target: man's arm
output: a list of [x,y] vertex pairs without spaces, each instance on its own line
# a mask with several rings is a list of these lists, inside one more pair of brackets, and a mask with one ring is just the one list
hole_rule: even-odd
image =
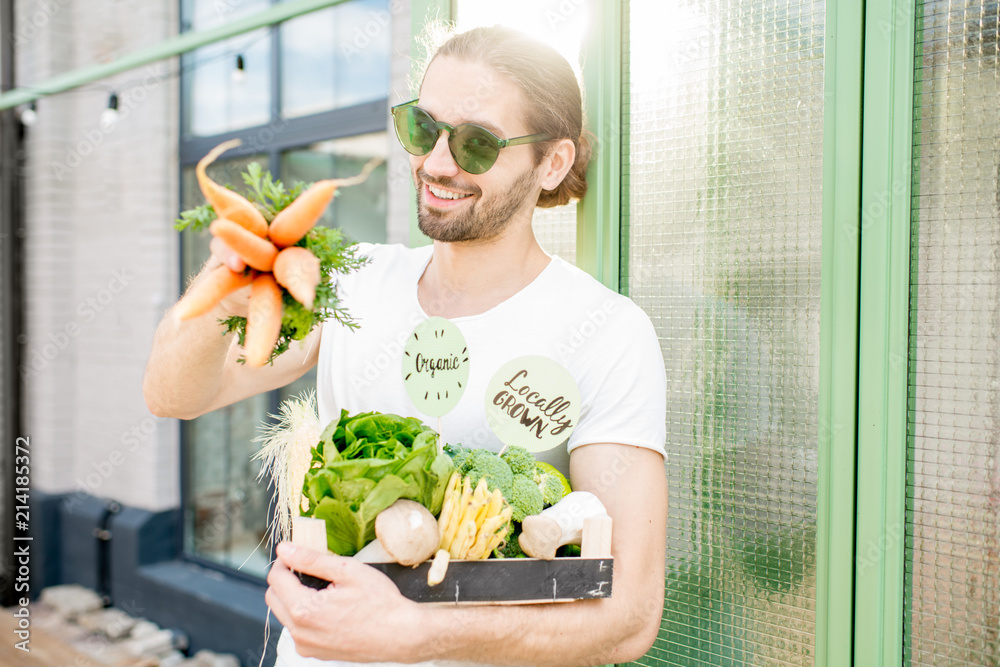
[[[663,603],[667,492],[662,456],[651,450],[621,445],[596,444],[579,447],[571,456],[571,475],[575,490],[591,491],[601,499],[613,519],[612,553],[615,558],[612,598],[568,603],[506,606],[432,607],[410,602],[379,572],[356,561],[282,544],[268,578],[267,602],[294,639],[300,655],[329,659],[411,662],[434,659],[467,660],[506,665],[587,665],[631,661],[646,653],[658,633]],[[302,586],[289,568],[320,576],[334,583],[320,592]]]
[[[242,353],[236,334],[224,334],[219,321],[233,315],[246,315],[250,288],[246,287],[229,296],[208,313],[185,321],[178,321],[173,312],[175,307],[168,310],[156,331],[143,383],[143,392],[149,410],[156,416],[190,419],[254,395],[287,385],[307,372],[317,361],[321,326],[317,327],[301,342],[292,344],[289,350],[275,359],[273,363],[257,369],[249,368],[237,361]],[[191,284],[195,284],[221,263],[213,257]]]

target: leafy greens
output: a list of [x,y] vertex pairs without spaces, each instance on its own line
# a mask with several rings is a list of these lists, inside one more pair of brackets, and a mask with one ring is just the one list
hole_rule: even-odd
[[302,515],[326,520],[328,548],[339,555],[351,556],[375,538],[374,527],[376,516],[400,498],[413,500],[425,506],[434,516],[439,515],[448,480],[455,468],[449,455],[438,452],[438,434],[417,419],[373,412],[350,416],[344,409],[339,420],[328,425],[313,451],[312,463],[304,478],[303,495],[308,499],[309,507]]

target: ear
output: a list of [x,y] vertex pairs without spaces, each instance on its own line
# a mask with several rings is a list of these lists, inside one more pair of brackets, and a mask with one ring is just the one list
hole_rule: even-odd
[[575,160],[575,146],[569,138],[558,141],[550,150],[540,165],[542,176],[540,184],[543,190],[550,191],[556,189],[566,176],[572,167]]

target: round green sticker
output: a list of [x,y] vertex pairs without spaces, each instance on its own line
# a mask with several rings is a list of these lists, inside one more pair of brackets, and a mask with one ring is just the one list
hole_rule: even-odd
[[405,344],[402,368],[403,381],[408,394],[418,410],[430,416],[441,417],[455,407],[464,392],[469,377],[469,355],[464,337],[456,325],[443,317],[431,317],[420,323],[414,330]]
[[581,404],[579,389],[572,375],[560,364],[546,357],[538,356],[523,356],[505,363],[489,382],[485,399],[487,420],[491,429],[504,444],[521,446],[533,452],[548,450],[566,441],[579,419]]

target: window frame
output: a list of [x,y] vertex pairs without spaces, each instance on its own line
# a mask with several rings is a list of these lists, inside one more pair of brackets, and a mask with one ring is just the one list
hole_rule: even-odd
[[[267,155],[266,168],[273,174],[281,174],[281,154],[290,149],[306,147],[321,142],[379,132],[388,132],[389,89],[383,98],[307,115],[286,118],[282,115],[281,80],[281,22],[269,25],[267,39],[271,44],[268,122],[212,135],[196,136],[190,135],[189,95],[186,73],[182,73],[179,87],[178,188],[178,202],[184,202],[184,172],[195,165],[210,149],[227,140],[239,138],[244,143],[226,156],[237,158],[252,154]],[[180,507],[181,517],[176,546],[178,558],[241,580],[262,585],[265,581],[261,576],[244,572],[235,568],[186,550],[186,540],[189,534],[188,515],[193,509],[189,499],[191,487],[188,471],[191,462],[188,452],[191,441],[188,428],[183,422],[179,430],[180,464]],[[180,243],[177,257],[179,294],[184,291],[186,280],[184,271],[185,253]],[[279,389],[267,393],[267,412],[277,413]],[[183,33],[191,29],[182,15],[179,20],[179,31]],[[271,0],[271,6],[278,4],[278,0]]]

